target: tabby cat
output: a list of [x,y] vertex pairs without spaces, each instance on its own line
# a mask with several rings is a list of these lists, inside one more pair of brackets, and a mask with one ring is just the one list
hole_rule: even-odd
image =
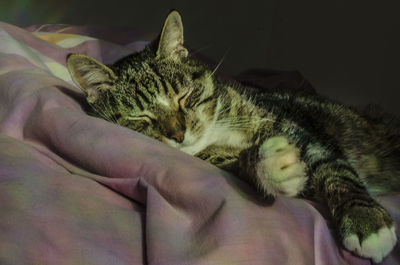
[[393,248],[397,241],[394,222],[388,213],[371,195],[400,191],[400,143],[398,131],[389,131],[386,124],[374,122],[356,110],[315,95],[303,95],[284,92],[257,93],[251,90],[243,92],[214,75],[214,71],[204,63],[188,55],[188,51],[183,45],[183,25],[178,11],[172,11],[166,19],[160,35],[142,51],[127,56],[109,67],[90,57],[79,54],[70,54],[67,59],[67,66],[74,82],[85,92],[89,104],[97,116],[142,133],[233,173],[249,182],[261,193],[267,196],[300,196],[323,203],[329,209],[344,247],[363,257],[370,258],[375,262],[380,262]]

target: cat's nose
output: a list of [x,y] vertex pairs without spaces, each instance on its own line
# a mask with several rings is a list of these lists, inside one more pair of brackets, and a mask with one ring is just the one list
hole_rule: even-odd
[[174,140],[179,143],[182,143],[184,139],[184,135],[185,131],[184,130],[180,130],[182,131],[179,131],[170,136],[170,138]]

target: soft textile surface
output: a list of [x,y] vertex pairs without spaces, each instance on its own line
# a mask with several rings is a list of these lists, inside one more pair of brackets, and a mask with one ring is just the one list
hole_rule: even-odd
[[[359,258],[338,247],[329,230],[329,216],[325,215],[323,207],[298,199],[279,198],[272,203],[260,202],[251,187],[213,166],[132,131],[85,114],[82,94],[72,83],[65,67],[65,56],[71,52],[85,53],[108,63],[143,47],[143,35],[130,31],[129,41],[125,35],[115,31],[116,39],[114,43],[110,34],[106,42],[95,39],[89,28],[32,27],[26,30],[0,22],[0,264],[94,264],[98,265],[127,264],[272,264],[276,265],[311,264],[370,264],[369,260]],[[400,195],[381,197],[383,203],[400,225]],[[382,263],[389,265],[400,264],[400,248],[397,244],[395,251]],[[92,37],[75,35],[82,32]],[[117,36],[124,36],[122,41]]]

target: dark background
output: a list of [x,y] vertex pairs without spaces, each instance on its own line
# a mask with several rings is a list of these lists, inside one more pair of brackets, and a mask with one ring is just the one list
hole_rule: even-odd
[[347,103],[359,105],[370,103],[376,103],[400,117],[400,87],[399,83],[400,61],[400,0],[377,1],[365,0],[338,0],[332,1],[310,0],[273,0],[251,1],[238,0],[230,1],[205,0],[193,1],[178,0],[150,1],[120,0],[98,0],[94,1],[80,0],[59,1],[49,0],[2,0],[0,7],[0,20],[20,26],[35,24],[52,23],[130,26],[139,28],[149,32],[158,32],[165,17],[171,9],[177,9],[182,14],[185,30],[185,41],[190,47],[202,49],[201,52],[217,62],[226,54],[225,58],[220,69],[230,74],[235,74],[247,68],[259,67],[286,70],[299,70],[317,89],[320,93]]

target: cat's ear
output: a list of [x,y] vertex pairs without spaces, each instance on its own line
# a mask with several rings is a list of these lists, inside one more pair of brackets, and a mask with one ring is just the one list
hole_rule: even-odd
[[87,101],[90,103],[94,103],[98,99],[99,91],[109,90],[113,88],[116,77],[115,73],[107,66],[88,56],[80,54],[69,54],[67,57],[67,67],[74,83],[80,87],[87,96]]
[[176,10],[170,12],[166,19],[161,33],[159,37],[158,48],[157,46],[156,56],[159,58],[170,58],[176,60],[186,57],[188,53],[187,49],[183,45],[184,40],[183,33],[183,26],[180,14]]

